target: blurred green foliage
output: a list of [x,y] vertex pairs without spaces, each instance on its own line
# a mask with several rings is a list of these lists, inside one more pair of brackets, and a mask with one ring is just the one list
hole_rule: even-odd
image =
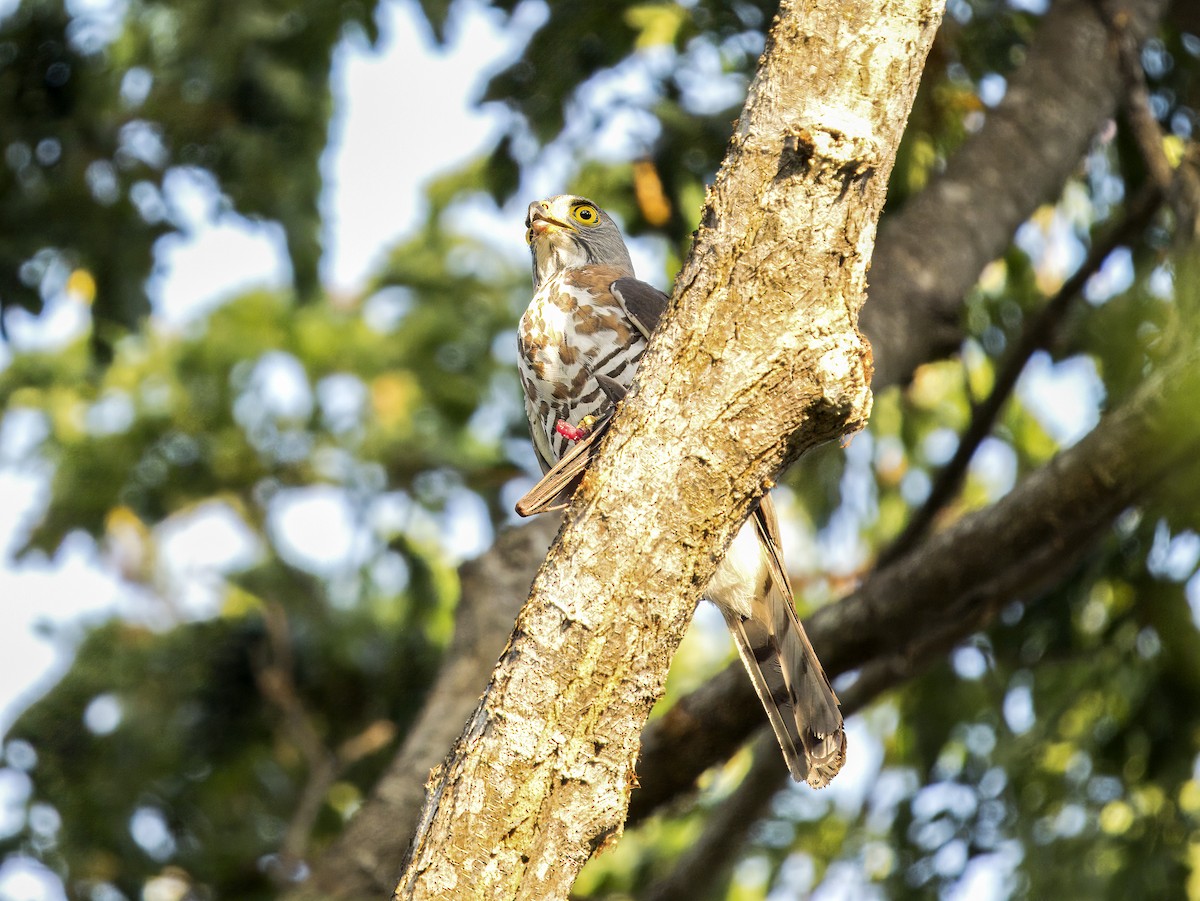
[[[17,723],[9,737],[36,750],[38,796],[54,804],[62,823],[44,857],[71,873],[79,896],[107,884],[132,897],[169,862],[229,898],[271,895],[270,866],[304,782],[306,763],[279,733],[281,716],[255,689],[254,670],[267,648],[260,621],[265,604],[283,605],[294,647],[296,689],[331,748],[383,721],[403,729],[418,711],[446,640],[457,589],[453,551],[440,539],[447,502],[469,491],[499,520],[500,488],[519,471],[501,450],[512,420],[500,399],[513,394],[511,366],[491,352],[493,335],[512,326],[525,273],[496,267],[484,275],[446,271],[448,262],[473,246],[431,227],[397,250],[360,306],[348,311],[321,304],[298,307],[279,294],[248,294],[218,309],[185,336],[148,332],[118,341],[112,363],[97,377],[85,341],[50,353],[18,353],[0,376],[0,396],[9,417],[34,417],[42,436],[37,453],[53,467],[50,499],[25,551],[51,553],[79,529],[98,539],[129,582],[162,594],[170,614],[176,588],[160,554],[160,540],[172,526],[217,512],[238,522],[253,545],[253,564],[221,588],[220,617],[210,623],[178,623],[162,634],[114,622],[88,635],[69,677]],[[319,577],[296,566],[272,524],[281,497],[314,486],[334,487],[358,510],[362,557],[347,569]],[[377,775],[385,754],[347,768],[315,826],[317,838],[331,836]],[[164,817],[173,836],[170,852],[137,847],[129,824],[147,811]],[[119,726],[95,735],[85,714],[100,697],[119,707]],[[281,371],[299,380],[290,403],[281,407],[270,380]],[[0,839],[8,848],[26,847],[27,835]],[[496,425],[480,424],[489,406]],[[228,806],[231,791],[245,802]]]
[[178,224],[163,195],[163,178],[173,167],[195,167],[210,173],[237,211],[279,221],[285,232],[299,300],[318,294],[320,155],[326,143],[331,106],[329,76],[333,50],[349,25],[375,40],[374,5],[362,2],[206,3],[172,0],[128,3],[114,30],[101,7],[70,12],[62,0],[28,0],[0,24],[0,141],[7,165],[0,168],[0,306],[38,310],[76,268],[86,269],[94,281],[96,346],[103,349],[150,313],[144,283],[151,271],[153,242]]
[[[314,772],[282,704],[263,685],[280,670],[323,747],[363,749],[342,759],[304,835],[311,855],[339,832],[419,709],[451,627],[463,522],[485,537],[503,524],[529,457],[512,358],[512,329],[529,293],[526,265],[460,227],[465,211],[515,198],[547,155],[574,160],[566,187],[596,198],[661,251],[667,280],[683,257],[775,10],[770,2],[554,2],[523,53],[488,80],[482,98],[508,109],[492,148],[426,188],[429,213],[353,298],[324,298],[317,280],[319,161],[329,131],[331,54],[350,28],[375,41],[375,3],[133,1],[112,21],[62,1],[24,0],[0,27],[0,306],[34,311],[65,290],[92,304],[92,340],[47,350],[16,349],[0,374],[0,429],[34,435],[24,460],[49,472],[49,495],[23,553],[50,556],[82,532],[151,612],[141,621],[83,626],[73,668],[6,736],[4,774],[29,788],[23,811],[0,849],[35,856],[62,874],[71,898],[136,898],[173,880],[200,898],[271,898],[294,871],[281,855]],[[713,898],[763,898],[769,890],[804,892],[828,877],[855,896],[913,898],[961,893],[974,873],[990,872],[1006,897],[1200,897],[1200,655],[1194,610],[1198,479],[1182,479],[1153,504],[1134,512],[1048,596],[1014,599],[997,623],[864,717],[883,758],[862,795],[782,790]],[[1122,122],[1111,140],[1098,141],[1058,205],[1041,210],[963,304],[968,338],[960,359],[923,366],[909,387],[878,396],[870,428],[845,451],[822,447],[786,476],[781,497],[803,606],[836,600],[904,526],[994,379],[999,360],[1064,276],[1060,260],[1107,225],[1146,176]],[[182,225],[164,197],[164,179],[181,168],[206,174],[234,211],[279,222],[287,237],[294,288],[240,295],[177,334],[144,327],[154,242]],[[957,0],[937,40],[892,179],[889,211],[920,190],[973,129],[1040,23],[1028,4]],[[1092,367],[1108,404],[1117,404],[1195,328],[1199,280],[1171,247],[1165,217],[1129,250],[1129,285],[1080,303],[1052,354]],[[645,823],[584,871],[579,897],[634,897],[672,866],[746,768],[741,754],[690,803]],[[984,455],[942,521],[989,503],[1058,451],[1062,438],[1032,397],[1010,400]],[[171,530],[214,513],[238,525],[249,558],[218,579],[214,617],[191,622],[166,545]],[[285,498],[331,490],[354,512],[355,551],[332,570],[295,553],[278,525]],[[1176,143],[1191,139],[1200,40],[1169,27],[1143,56],[1158,118]],[[717,665],[710,641],[692,637],[672,678],[667,703]],[[421,0],[418,10],[436,41],[451,41],[464,3]],[[527,5],[494,0],[493,15],[528,15]],[[507,207],[519,235],[520,199]]]

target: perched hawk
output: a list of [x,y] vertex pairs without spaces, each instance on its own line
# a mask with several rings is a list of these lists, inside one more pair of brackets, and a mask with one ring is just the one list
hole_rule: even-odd
[[[548,471],[631,384],[639,360],[668,301],[667,295],[636,279],[626,246],[613,219],[590,200],[570,194],[530,204],[526,223],[536,292],[518,327],[519,369],[536,453],[544,471]],[[845,758],[845,736],[837,699],[794,610],[792,592],[783,566],[776,517],[770,497],[766,495],[740,532],[704,593],[723,613],[753,684],[765,708],[793,777],[814,787],[824,787],[839,770]]]

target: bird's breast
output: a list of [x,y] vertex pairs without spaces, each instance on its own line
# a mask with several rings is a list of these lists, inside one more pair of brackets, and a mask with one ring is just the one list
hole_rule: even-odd
[[632,327],[619,304],[607,290],[600,292],[562,280],[556,280],[541,289],[523,316],[520,328],[523,362],[536,382],[539,394],[550,400],[568,402],[580,399],[595,386],[594,373],[604,374],[627,385],[632,378],[633,366],[643,347],[641,336]]
[[573,424],[602,412],[608,401],[595,378],[599,373],[629,387],[645,342],[607,286],[606,274],[577,270],[569,276],[552,279],[540,288],[523,317],[519,328],[522,376],[531,405],[532,426],[545,430],[558,456],[565,450],[566,442],[554,432],[555,421],[561,418]]

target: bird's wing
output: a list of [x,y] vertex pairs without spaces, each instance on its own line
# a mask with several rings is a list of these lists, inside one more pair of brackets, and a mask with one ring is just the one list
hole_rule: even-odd
[[531,427],[531,437],[536,457],[543,474],[547,473],[552,469],[553,449],[545,432],[540,426],[540,420],[535,405],[527,396],[525,402],[527,417]]
[[616,404],[624,397],[626,390],[620,383],[607,376],[598,374],[594,377],[612,405],[604,416],[594,424],[589,434],[581,440],[553,467],[548,467],[542,459],[541,451],[538,450],[539,461],[543,463],[544,474],[541,480],[515,504],[515,510],[522,518],[565,508],[579,481],[598,450],[601,439],[610,425]]
[[[541,432],[534,424],[532,429],[537,456],[544,472],[542,479],[516,503],[515,510],[522,518],[564,508],[599,448],[600,440],[607,431],[617,404],[627,394],[625,386],[607,375],[595,372],[594,377],[609,402],[609,409],[592,427],[587,437],[579,441],[552,467],[547,454],[552,452],[548,441],[538,442]],[[621,278],[612,283],[611,291],[637,329],[648,337],[666,305],[666,295],[649,285],[632,278]],[[527,395],[526,401],[527,411],[531,424],[538,421]]]
[[632,277],[623,277],[614,281],[610,287],[611,292],[621,305],[636,328],[647,339],[657,326],[670,300],[669,296],[645,282]]

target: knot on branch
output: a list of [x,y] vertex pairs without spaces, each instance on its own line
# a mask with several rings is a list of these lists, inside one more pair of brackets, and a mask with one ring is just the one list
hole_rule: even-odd
[[853,184],[857,184],[861,191],[877,169],[881,155],[880,150],[867,122],[848,116],[843,112],[835,117],[830,110],[828,115],[816,117],[820,120],[790,128],[784,135],[782,147],[779,151],[775,183],[795,178],[812,178],[818,181],[827,176],[841,183],[839,201]]

